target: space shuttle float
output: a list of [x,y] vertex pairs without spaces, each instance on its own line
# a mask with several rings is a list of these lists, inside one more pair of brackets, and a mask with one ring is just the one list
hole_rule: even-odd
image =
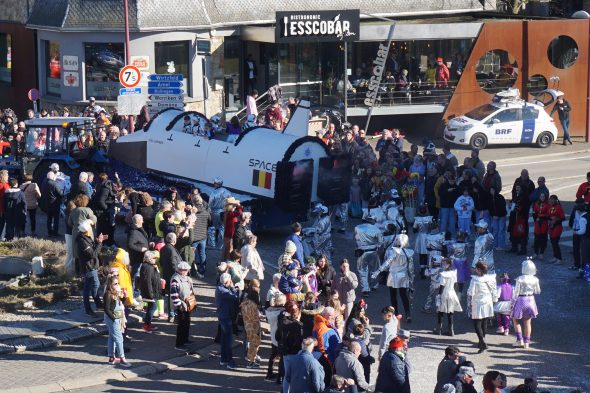
[[139,170],[211,185],[215,177],[223,179],[223,186],[235,193],[252,197],[248,203],[256,219],[256,228],[274,227],[288,224],[295,220],[304,220],[312,203],[316,202],[331,205],[348,201],[351,178],[352,161],[350,156],[332,156],[321,139],[308,135],[310,104],[308,100],[302,99],[283,132],[260,126],[251,128],[243,132],[234,143],[227,142],[216,137],[212,139],[183,132],[183,116],[187,115],[203,129],[208,118],[197,112],[186,112],[170,108],[159,113],[141,130],[119,138],[109,149],[110,157]]

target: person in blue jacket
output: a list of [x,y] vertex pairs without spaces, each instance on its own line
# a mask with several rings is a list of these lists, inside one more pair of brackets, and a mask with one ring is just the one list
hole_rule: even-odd
[[325,374],[322,366],[315,358],[312,354],[313,349],[316,344],[316,340],[310,337],[304,339],[301,345],[302,349],[288,365],[285,371],[285,378],[290,386],[289,391],[299,393],[319,393],[324,392],[325,386],[324,378]]
[[397,337],[390,341],[388,351],[382,357],[379,364],[378,373],[375,389],[375,393],[410,393],[411,391],[409,375],[410,369],[406,358],[405,345],[404,339]]
[[286,240],[292,241],[296,246],[296,251],[294,256],[296,260],[303,264],[304,260],[304,252],[302,240],[301,235],[302,229],[302,225],[298,222],[296,222],[291,225],[293,233],[288,236]]
[[220,275],[219,282],[215,292],[215,301],[218,319],[221,329],[221,358],[220,365],[232,369],[237,368],[232,355],[232,334],[233,330],[232,325],[233,313],[238,300],[238,292],[233,286],[230,273],[224,273]]

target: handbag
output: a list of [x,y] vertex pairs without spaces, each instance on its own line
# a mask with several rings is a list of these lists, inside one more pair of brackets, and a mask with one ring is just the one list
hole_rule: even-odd
[[117,319],[122,319],[124,316],[124,310],[122,309],[115,309],[113,313],[114,318]]
[[197,302],[196,297],[194,294],[192,294],[187,297],[184,300],[187,306],[187,311],[190,313],[195,310],[197,306]]

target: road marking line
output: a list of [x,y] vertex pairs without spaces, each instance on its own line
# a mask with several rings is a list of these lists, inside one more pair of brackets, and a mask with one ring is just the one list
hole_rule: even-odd
[[[567,155],[581,154],[590,153],[590,149],[585,149],[581,150],[572,152],[571,151],[567,152],[554,153],[544,154],[540,156],[544,157],[556,157],[560,156]],[[527,156],[522,156],[506,158],[496,159],[498,160],[492,160],[498,164],[500,163],[512,161],[521,160],[525,161],[531,158],[539,157],[539,155],[531,155]]]
[[569,161],[583,159],[589,159],[590,157],[590,156],[583,156],[581,157],[572,157],[561,159],[552,160],[532,161],[528,161],[524,162],[507,164],[499,165],[498,166],[499,170],[501,168],[509,167],[526,165],[529,166],[532,164],[548,163],[565,161]]

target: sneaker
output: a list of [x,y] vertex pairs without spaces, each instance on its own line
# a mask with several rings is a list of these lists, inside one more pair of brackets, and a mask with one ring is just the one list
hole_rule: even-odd
[[557,258],[553,264],[554,265],[561,265],[564,263],[560,260],[558,259]]
[[509,334],[509,329],[505,329],[507,330],[504,330],[503,334],[504,336],[508,336]]
[[239,368],[235,362],[230,362],[225,366],[229,369],[230,369],[234,370]]
[[152,334],[153,332],[153,330],[151,326],[149,325],[151,324],[144,323],[143,326],[143,330],[145,333]]
[[513,345],[516,347],[524,347],[524,341],[522,340],[516,340]]
[[186,351],[186,349],[184,345],[180,346],[175,346],[174,349],[178,351]]
[[166,313],[161,313],[158,318],[160,320],[167,320],[168,318],[168,314]]
[[229,362],[220,361],[220,366],[227,366]]
[[260,368],[260,364],[255,362],[250,362],[252,363],[248,363],[247,366],[248,369],[258,369]]
[[555,262],[557,259],[554,257],[552,258],[547,262],[551,263]]
[[115,358],[113,357],[109,357],[108,359],[108,363],[114,365],[115,363]]
[[202,279],[206,276],[204,274],[197,272],[196,275],[198,279]]
[[267,381],[271,381],[275,380],[277,376],[273,373],[272,373],[265,375],[265,380]]
[[121,357],[119,361],[119,365],[123,366],[121,367],[129,368],[131,367],[131,363],[127,362],[125,358],[123,357]]
[[261,357],[258,355],[256,355],[255,360],[256,363],[261,363],[262,361]]
[[133,342],[132,336],[131,338],[129,335],[125,335],[123,336],[124,342],[129,343]]
[[497,328],[496,333],[500,334],[504,334],[504,328],[501,326]]
[[529,343],[524,343],[523,346],[525,349],[529,349]]

